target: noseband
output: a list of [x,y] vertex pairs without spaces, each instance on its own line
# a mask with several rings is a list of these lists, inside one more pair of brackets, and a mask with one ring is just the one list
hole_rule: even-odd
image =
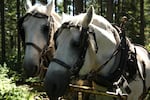
[[[59,36],[59,32],[66,28],[69,29],[72,27],[74,27],[80,30],[81,33],[80,38],[80,45],[79,52],[80,50],[79,56],[76,62],[73,66],[71,66],[67,64],[63,61],[60,60],[56,58],[53,58],[51,61],[56,63],[62,66],[67,69],[68,69],[71,74],[71,75],[75,76],[78,75],[79,72],[84,63],[85,59],[86,52],[88,47],[89,47],[89,34],[92,34],[95,38],[95,32],[94,34],[93,29],[91,32],[89,28],[86,28],[78,25],[74,25],[71,23],[68,22],[63,24],[62,25],[60,29],[59,28],[56,34],[55,32],[54,38],[55,42],[58,36]],[[96,40],[95,41],[96,43]]]
[[[31,13],[28,13],[24,16],[19,19],[18,24],[18,32],[21,37],[22,41],[23,41],[23,45],[24,47],[28,46],[32,46],[34,48],[39,52],[40,56],[39,61],[40,63],[35,74],[35,76],[41,74],[41,69],[44,67],[41,67],[41,63],[42,63],[41,59],[42,59],[43,52],[45,53],[46,48],[51,44],[51,39],[53,39],[53,36],[50,35],[52,34],[54,27],[54,20],[52,16],[48,16],[44,14],[40,13],[36,11],[35,11]],[[45,30],[49,30],[45,32],[48,32],[48,39],[47,44],[43,47],[45,48],[40,48],[39,46],[34,43],[30,42],[25,42],[25,33],[23,25],[24,21],[29,17],[32,17],[30,16],[41,19],[46,19],[47,21],[46,27],[43,27],[47,29]]]

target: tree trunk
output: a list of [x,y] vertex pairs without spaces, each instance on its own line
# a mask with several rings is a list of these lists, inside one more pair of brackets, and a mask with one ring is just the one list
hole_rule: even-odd
[[58,11],[57,6],[57,0],[55,0],[55,11],[57,12]]
[[1,0],[1,7],[0,5],[1,11],[1,39],[2,37],[1,42],[1,47],[2,45],[1,49],[2,47],[2,52],[0,53],[2,53],[1,57],[2,55],[2,63],[4,63],[6,59],[4,58],[6,58],[5,55],[5,20],[4,7],[4,0]]
[[86,12],[87,5],[86,2],[88,1],[84,0],[83,1],[83,11]]
[[32,4],[35,4],[35,0],[32,0]]
[[140,41],[140,44],[144,45],[145,38],[144,33],[144,0],[140,0],[140,39],[139,37]]
[[76,0],[73,0],[73,15],[75,15],[75,2],[74,1]]
[[115,13],[117,13],[116,16],[116,23],[121,24],[119,22],[121,21],[119,20],[121,16],[120,13],[120,0],[118,0],[117,12]]
[[113,0],[107,0],[107,11],[106,15],[108,20],[111,22],[113,22]]
[[75,13],[76,15],[83,12],[83,0],[74,0],[75,6]]
[[[17,64],[18,68],[21,64],[21,52],[20,48],[21,48],[20,44],[21,40],[20,41],[19,29],[17,25],[18,39],[17,37],[18,45],[18,53],[17,51],[18,55],[17,59],[18,65]],[[17,10],[16,8],[17,12],[17,22],[19,20],[20,16],[20,0],[17,0]]]
[[98,14],[103,15],[102,12],[103,11],[102,4],[102,0],[98,0],[98,4],[99,6],[98,10]]
[[47,4],[47,0],[41,0],[41,2],[44,2],[42,3]]
[[67,0],[64,0],[63,5],[64,9],[64,13],[67,13]]

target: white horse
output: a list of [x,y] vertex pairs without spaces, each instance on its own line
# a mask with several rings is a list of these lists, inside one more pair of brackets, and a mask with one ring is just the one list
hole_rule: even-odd
[[[128,94],[127,99],[130,100],[137,100],[142,98],[143,94],[147,92],[150,85],[150,57],[148,52],[142,47],[131,44],[129,40],[123,36],[119,36],[118,32],[106,19],[101,16],[94,14],[94,8],[91,6],[87,12],[88,13],[78,15],[73,17],[71,16],[67,16],[63,17],[63,22],[62,26],[58,29],[54,39],[55,39],[57,49],[55,53],[54,58],[49,65],[44,82],[45,89],[49,97],[58,97],[64,95],[70,81],[71,76],[83,76],[89,79],[88,77],[92,77],[90,79],[95,82],[93,88],[98,89],[105,91],[109,90],[109,88],[114,89],[113,91],[118,95],[122,95],[123,93]],[[113,100],[113,97],[96,96],[96,100]],[[124,35],[124,30],[123,32],[119,35]],[[129,83],[126,85],[124,84]],[[112,87],[115,86],[116,88]]]
[[41,53],[46,46],[49,45],[49,48],[53,48],[52,49],[50,53],[49,58],[52,58],[54,51],[53,53],[54,45],[53,36],[56,30],[60,27],[61,23],[61,18],[55,11],[55,1],[53,0],[50,2],[47,3],[49,4],[44,5],[37,1],[33,6],[30,0],[26,0],[26,4],[25,6],[26,10],[26,14],[19,20],[19,22],[18,26],[20,30],[20,32],[19,32],[25,45],[25,54],[23,64],[23,66],[27,75],[30,76],[36,76],[36,75],[39,70],[40,61],[39,61]]

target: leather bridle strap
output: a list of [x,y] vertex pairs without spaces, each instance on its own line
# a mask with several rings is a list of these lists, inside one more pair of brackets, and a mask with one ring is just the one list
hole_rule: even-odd
[[58,59],[54,58],[50,61],[53,62],[54,62],[58,64],[63,66],[64,67],[68,69],[72,69],[70,68],[72,67],[62,61]]
[[[38,18],[44,18],[48,19],[48,16],[40,13],[34,12],[32,13],[28,13],[24,16],[23,17],[22,24],[24,20],[27,16],[32,16]],[[31,42],[26,42],[25,45],[30,45],[34,47],[34,48],[38,50],[38,52],[41,52],[42,50],[40,47],[35,44]],[[25,42],[25,41],[24,40],[24,42]]]
[[31,42],[27,42],[24,44],[28,45],[32,45],[31,46],[38,50],[38,52],[41,52],[42,50],[40,47],[35,44]]
[[[78,75],[79,72],[83,64],[84,64],[86,52],[89,45],[89,34],[91,34],[91,32],[89,32],[89,28],[80,27],[80,25],[78,25],[76,26],[71,23],[67,23],[69,22],[62,24],[62,28],[69,28],[71,27],[82,28],[80,38],[80,44],[79,51],[80,49],[79,57],[74,65],[71,65],[71,66],[60,60],[56,58],[52,59],[51,61],[56,63],[62,66],[63,67],[68,69],[71,75],[75,76]],[[54,39],[56,42],[56,38],[58,37],[59,34],[57,30],[57,34],[55,33]],[[61,31],[60,29],[59,31]],[[57,47],[56,45],[55,47]]]

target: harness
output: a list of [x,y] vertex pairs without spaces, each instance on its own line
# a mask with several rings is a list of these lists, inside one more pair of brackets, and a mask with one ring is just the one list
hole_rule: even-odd
[[[137,62],[136,55],[136,51],[135,49],[135,53],[130,51],[129,48],[129,46],[126,39],[124,30],[123,29],[121,34],[120,32],[120,35],[121,41],[118,47],[113,53],[111,57],[107,60],[106,60],[104,64],[100,65],[100,67],[98,67],[98,69],[91,71],[90,75],[89,73],[87,79],[93,80],[94,81],[98,84],[105,87],[108,87],[108,91],[113,91],[118,89],[122,86],[125,86],[122,88],[124,88],[127,94],[131,93],[131,91],[128,84],[131,80],[134,80],[137,73]],[[120,52],[120,59],[119,57],[120,61],[119,64],[116,68],[116,70],[112,73],[109,74],[111,75],[105,76],[107,77],[99,75],[98,72],[102,70],[105,66],[107,64],[108,64],[111,59],[119,54]],[[112,90],[113,89],[115,90]]]
[[[82,76],[82,79],[93,81],[99,85],[109,88],[107,89],[114,92],[122,87],[124,87],[123,88],[127,94],[124,95],[126,95],[131,93],[131,91],[128,83],[129,83],[134,80],[137,75],[138,69],[136,54],[136,50],[134,47],[134,51],[131,51],[129,48],[129,43],[127,39],[126,38],[125,31],[122,27],[121,31],[120,36],[121,41],[117,49],[113,52],[112,56],[107,59],[104,64],[100,65],[100,67],[98,67],[98,69],[93,70],[88,74],[84,76]],[[81,35],[80,37],[82,40],[80,44],[81,48],[79,49],[80,51],[79,57],[76,62],[73,66],[71,66],[60,60],[56,58],[53,58],[51,61],[61,65],[62,66],[69,70],[71,74],[71,76],[78,77],[78,74],[85,60],[85,56],[87,49],[89,45],[89,35],[93,34],[92,35],[93,37],[95,42],[97,45],[95,34],[93,30],[92,32],[89,28],[85,28],[83,27],[78,25],[76,26],[71,23],[68,22],[61,25],[63,29],[59,29],[55,34],[54,38],[55,42],[56,40],[59,35],[59,31],[61,31],[65,28],[69,28],[74,27],[79,28],[80,26]],[[105,65],[107,65],[112,58],[118,55],[119,53],[120,55],[120,60],[119,64],[114,72],[109,75],[110,76],[105,77],[98,74],[99,71],[103,69]],[[143,79],[143,84],[145,87],[145,82]],[[118,95],[122,95],[122,93],[118,93]],[[98,48],[96,44],[96,49],[98,50]],[[143,90],[144,92],[144,89]]]
[[[68,28],[68,29],[72,27],[76,27],[76,28],[80,29],[81,33],[80,40],[80,45],[79,52],[80,50],[79,56],[76,62],[73,66],[71,66],[60,60],[56,58],[53,58],[51,61],[59,64],[68,69],[69,69],[70,72],[72,76],[77,75],[81,68],[84,63],[85,59],[86,52],[89,45],[89,39],[88,41],[89,37],[89,34],[92,34],[95,38],[95,34],[94,36],[93,32],[89,31],[89,28],[86,28],[82,27],[79,25],[76,26],[69,22],[67,22],[63,24],[62,25],[63,30],[64,28]],[[56,40],[59,35],[59,31],[63,31],[62,30],[58,30],[55,34],[54,37],[54,41],[56,41]],[[56,48],[58,47],[56,46],[55,46]],[[96,39],[95,40],[96,42]]]
[[[117,89],[124,85],[126,87],[123,87],[128,95],[131,91],[128,84],[129,83],[133,80],[134,80],[137,74],[137,69],[138,71],[137,65],[136,50],[135,48],[133,53],[129,48],[128,42],[125,35],[125,31],[123,29],[120,34],[121,41],[118,47],[113,53],[111,57],[107,60],[106,60],[104,64],[100,65],[101,66],[97,69],[92,71],[84,77],[84,79],[96,82],[96,83],[105,87],[109,87],[107,88],[112,89],[118,90]],[[92,29],[83,27],[79,25],[76,26],[69,22],[62,24],[62,28],[68,28],[75,27],[79,29],[80,29],[81,33],[80,40],[80,45],[79,52],[80,50],[79,56],[76,62],[73,66],[71,66],[60,60],[56,58],[53,58],[53,56],[51,52],[54,52],[54,46],[52,49],[50,45],[51,44],[51,40],[53,37],[53,36],[49,36],[49,40],[47,44],[44,49],[38,49],[40,48],[32,43],[24,43],[27,45],[31,45],[36,48],[40,53],[41,51],[40,62],[40,68],[38,71],[39,74],[40,72],[40,76],[44,77],[47,69],[47,67],[50,61],[57,63],[61,65],[70,71],[71,75],[71,76],[78,77],[78,74],[83,64],[84,64],[86,52],[88,47],[89,47],[89,36],[91,36],[93,37],[96,44],[96,52],[98,49],[97,43],[94,31]],[[115,71],[108,76],[106,77],[99,75],[98,72],[103,69],[106,64],[108,64],[109,61],[119,53],[120,53],[120,61],[118,66]],[[62,29],[58,29],[56,33],[54,34],[54,42],[56,42],[57,36],[58,38],[60,32],[58,31],[62,31]],[[53,26],[53,27],[51,27],[49,32],[52,33],[53,28],[54,26],[54,23],[52,23],[48,26]],[[20,21],[21,25],[28,14],[27,13]],[[47,18],[47,16],[40,15],[38,18]],[[22,40],[26,39],[22,36],[25,34],[21,34]],[[37,14],[36,16],[29,13],[29,15],[31,15],[35,17],[37,17]],[[19,33],[23,30],[22,25],[20,28],[21,31]],[[145,82],[143,79],[143,83],[145,87]],[[51,18],[50,17],[51,21],[53,22],[53,19]],[[57,48],[57,45],[55,45],[55,48]]]
[[[30,45],[36,49],[40,54],[40,60],[39,58],[40,65],[38,66],[41,66],[37,68],[36,76],[37,75],[41,76],[39,77],[44,77],[44,75],[46,71],[48,65],[53,56],[54,52],[54,48],[53,35],[52,33],[54,33],[54,21],[52,16],[48,16],[44,14],[40,13],[36,11],[31,12],[33,13],[28,13],[19,19],[18,23],[18,27],[19,33],[23,42],[23,46],[26,47],[28,45]],[[30,16],[41,19],[42,18],[46,19],[47,21],[47,25],[44,27],[48,29],[45,30],[48,30],[48,38],[47,45],[44,46],[44,48],[41,48],[34,43],[30,42],[25,42],[25,33],[23,25],[23,23],[27,17],[31,17]]]

